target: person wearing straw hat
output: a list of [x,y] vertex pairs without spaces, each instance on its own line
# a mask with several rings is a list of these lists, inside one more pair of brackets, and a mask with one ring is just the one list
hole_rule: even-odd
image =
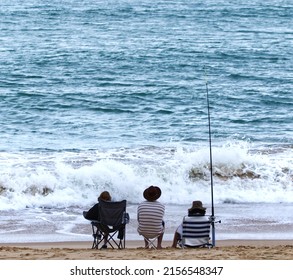
[[[203,205],[201,201],[193,201],[192,206],[192,207],[188,209],[188,216],[204,216],[206,212],[206,209]],[[183,228],[182,227],[182,223],[181,223],[176,230],[174,236],[172,246],[172,248],[176,248],[179,240],[181,240],[182,232]]]
[[[146,200],[139,204],[137,209],[138,229],[139,234],[143,235],[147,233],[149,235],[158,235],[157,244],[157,249],[162,249],[162,241],[164,233],[164,222],[163,220],[165,212],[165,206],[157,200],[161,197],[161,188],[152,185],[144,190],[143,195]],[[145,248],[148,248],[148,243],[145,239]]]

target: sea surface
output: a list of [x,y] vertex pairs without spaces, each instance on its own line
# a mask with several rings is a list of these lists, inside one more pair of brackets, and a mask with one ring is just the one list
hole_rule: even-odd
[[136,205],[143,200],[142,191],[150,185],[158,185],[162,191],[160,201],[166,205],[166,238],[171,240],[174,231],[194,199],[203,201],[209,216],[213,210],[217,220],[216,239],[293,239],[293,2],[289,0],[234,0],[173,0],[86,0],[82,1],[66,0],[0,0],[0,242],[91,240],[91,227],[81,214],[93,205],[101,191],[108,190],[115,200],[127,199],[131,221],[127,228],[127,238],[137,239]]

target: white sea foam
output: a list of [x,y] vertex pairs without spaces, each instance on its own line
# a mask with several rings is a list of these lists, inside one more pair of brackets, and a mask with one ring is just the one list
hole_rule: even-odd
[[[164,203],[177,204],[184,204],[189,203],[191,199],[200,199],[208,203],[210,199],[210,181],[208,149],[199,147],[190,149],[179,147],[167,148],[149,147],[144,149],[72,153],[40,154],[3,154],[0,162],[1,168],[0,187],[1,185],[0,210],[19,209],[30,207],[57,207],[84,206],[94,203],[99,193],[107,188],[113,195],[114,199],[126,199],[131,203],[136,203],[142,199],[142,192],[146,186],[153,184],[160,186],[163,194],[161,198]],[[213,178],[214,199],[216,203],[265,202],[293,202],[292,177],[292,152],[288,150],[270,153],[251,151],[247,146],[238,143],[233,145],[225,145],[213,148],[213,170],[215,174]]]

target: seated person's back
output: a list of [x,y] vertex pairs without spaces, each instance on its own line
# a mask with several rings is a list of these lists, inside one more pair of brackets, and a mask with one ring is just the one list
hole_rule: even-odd
[[[95,205],[91,207],[88,211],[84,211],[83,214],[84,218],[90,220],[98,220],[99,218],[99,203],[96,203]],[[101,199],[107,201],[111,201],[111,197],[109,192],[107,191],[103,191],[98,198],[98,202]]]
[[146,238],[157,238],[157,248],[160,249],[163,247],[161,245],[164,233],[164,223],[163,219],[165,210],[165,206],[161,203],[156,200],[161,196],[161,191],[159,187],[155,186],[151,186],[145,190],[143,195],[146,200],[140,203],[137,210],[138,226],[138,231],[140,235],[144,236],[145,240],[145,248],[148,248],[148,243]]
[[[204,208],[201,201],[193,201],[192,206],[192,207],[188,209],[188,215],[187,220],[192,220],[192,217],[197,217],[196,221],[200,222],[200,221],[204,222],[208,219],[205,216],[206,210],[205,206]],[[182,239],[183,229],[183,224],[181,223],[176,230],[174,236],[173,240],[172,247],[175,248],[177,247],[178,241]]]
[[151,235],[161,233],[163,230],[163,220],[165,208],[164,205],[157,201],[145,201],[141,203],[140,203],[138,207],[138,222],[139,220],[138,228],[138,232],[141,233],[143,232]]

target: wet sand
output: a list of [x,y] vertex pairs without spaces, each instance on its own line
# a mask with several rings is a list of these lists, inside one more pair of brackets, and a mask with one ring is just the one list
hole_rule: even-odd
[[217,241],[216,246],[210,249],[206,248],[189,249],[171,248],[171,242],[167,241],[163,242],[163,249],[159,250],[149,249],[143,249],[143,241],[140,240],[136,241],[126,241],[126,248],[121,250],[117,249],[109,249],[103,250],[91,249],[91,242],[51,242],[29,243],[8,243],[0,244],[0,259],[3,260],[94,260],[98,259],[105,260],[174,260],[293,260],[293,240],[221,240]]

